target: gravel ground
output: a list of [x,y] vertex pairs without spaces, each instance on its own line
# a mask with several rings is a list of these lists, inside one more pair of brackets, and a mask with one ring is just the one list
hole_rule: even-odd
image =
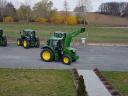
[[100,46],[88,45],[84,47],[82,46],[73,46],[79,51],[77,51],[80,57],[80,60],[76,62],[71,64],[72,65],[65,65],[60,62],[52,62],[50,63],[41,61],[40,56],[40,54],[41,48],[36,48],[24,49],[23,47],[19,47],[15,45],[17,44],[9,44],[8,47],[0,47],[0,68],[17,68],[34,69],[69,69],[73,68],[84,69],[91,69],[98,68],[101,70],[108,71],[128,71],[128,47],[126,46]]

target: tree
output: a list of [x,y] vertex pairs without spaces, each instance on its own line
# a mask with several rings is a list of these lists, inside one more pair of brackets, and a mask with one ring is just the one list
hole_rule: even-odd
[[77,18],[79,22],[79,23],[86,24],[87,24],[86,20],[85,19],[85,15],[88,10],[88,9],[92,8],[90,6],[90,0],[79,0],[79,4],[78,5],[74,10],[74,11],[76,14]]
[[26,5],[21,5],[19,9],[17,11],[18,18],[22,20],[27,20],[28,22],[31,18],[32,11],[31,10],[30,6]]
[[102,3],[100,6],[98,11],[100,12],[98,13],[104,14],[116,16],[127,17],[128,17],[128,10],[127,12],[128,8],[128,2],[120,2],[122,3],[114,2],[109,2],[107,3]]
[[13,17],[9,16],[5,16],[7,17],[4,17],[3,22],[7,22],[5,23],[9,22],[13,22],[14,21]]
[[103,14],[116,16],[120,16],[120,7],[121,9],[120,3],[116,2],[109,2],[107,3],[102,3],[99,8],[99,12]]
[[3,18],[5,15],[5,7],[7,3],[6,0],[0,0],[0,20],[3,20]]
[[43,17],[49,19],[49,16],[51,13],[53,5],[53,2],[51,1],[45,0],[43,0],[39,2],[34,5],[33,9],[34,13],[33,11],[34,15],[34,17]]
[[64,19],[63,16],[62,16],[58,14],[54,15],[50,18],[50,20],[52,23],[60,24],[64,23]]
[[124,17],[128,17],[128,2],[124,2],[120,3],[120,16]]
[[72,25],[76,25],[77,24],[77,20],[76,16],[67,16],[65,23],[65,24]]
[[15,18],[16,14],[16,9],[15,9],[13,4],[11,3],[7,3],[7,4],[5,8],[5,14],[6,16],[10,16],[14,18]]

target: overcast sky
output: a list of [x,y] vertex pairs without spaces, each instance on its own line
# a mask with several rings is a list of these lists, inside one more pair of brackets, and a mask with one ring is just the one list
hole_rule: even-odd
[[[99,5],[104,2],[113,2],[111,1],[115,2],[113,1],[120,2],[128,2],[128,0],[87,0],[90,1],[88,5],[92,7],[89,7],[89,10],[92,11],[96,11],[97,10]],[[24,4],[27,3],[32,5],[32,6],[37,2],[42,0],[8,0],[8,1],[13,3],[17,8],[18,6],[19,8],[20,4]],[[63,10],[64,8],[64,3],[63,5],[64,1],[65,0],[50,0],[53,1],[54,5],[54,7],[58,9],[59,10]],[[68,1],[69,9],[72,10],[73,10],[76,5],[77,5],[79,0],[66,0]]]

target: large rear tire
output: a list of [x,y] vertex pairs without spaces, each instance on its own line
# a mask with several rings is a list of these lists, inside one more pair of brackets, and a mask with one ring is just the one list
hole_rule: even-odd
[[45,48],[47,49],[42,50],[40,54],[41,59],[46,62],[50,62],[53,61],[54,57],[54,55],[52,51],[52,50]]
[[72,59],[70,55],[63,55],[62,60],[63,64],[68,65],[70,65],[72,63]]
[[28,40],[25,39],[23,42],[23,47],[27,49],[28,47],[29,49],[30,44]]

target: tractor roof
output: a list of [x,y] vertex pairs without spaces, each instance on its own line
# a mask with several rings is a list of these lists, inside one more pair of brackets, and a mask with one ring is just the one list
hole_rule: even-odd
[[36,30],[29,29],[25,29],[22,31],[34,31]]
[[57,31],[53,33],[58,33],[65,34],[65,32]]
[[53,37],[48,38],[51,40],[62,40],[64,38],[58,38],[53,36]]

